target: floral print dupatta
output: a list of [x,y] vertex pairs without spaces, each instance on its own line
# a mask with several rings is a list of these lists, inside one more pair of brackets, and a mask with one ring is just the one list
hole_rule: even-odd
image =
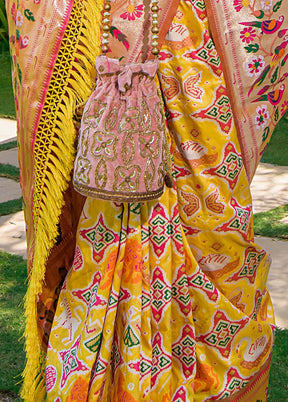
[[216,45],[223,64],[224,73],[236,123],[244,161],[249,181],[251,182],[262,154],[266,147],[277,123],[288,109],[288,12],[286,0],[223,0],[219,1],[211,0],[205,0],[208,7],[209,22]]

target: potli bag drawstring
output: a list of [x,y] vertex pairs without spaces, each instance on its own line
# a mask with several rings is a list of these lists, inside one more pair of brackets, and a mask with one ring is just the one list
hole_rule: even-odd
[[[137,202],[150,200],[160,197],[164,189],[164,181],[168,187],[173,187],[172,168],[167,136],[167,131],[163,103],[160,92],[157,88],[155,78],[159,64],[159,59],[150,60],[143,63],[130,63],[122,66],[118,60],[107,57],[109,44],[111,0],[106,0],[103,11],[102,40],[102,55],[98,56],[96,60],[97,80],[96,87],[85,106],[82,117],[78,147],[74,168],[73,182],[75,189],[83,195],[118,202]],[[152,53],[156,58],[159,54],[158,41],[159,28],[158,23],[158,0],[152,0],[151,9]]]

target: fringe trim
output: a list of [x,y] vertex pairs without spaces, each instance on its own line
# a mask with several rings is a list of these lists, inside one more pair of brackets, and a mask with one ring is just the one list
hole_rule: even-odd
[[[95,82],[95,60],[100,51],[100,35],[101,15],[103,4],[103,0],[74,0],[69,22],[56,60],[48,91],[37,131],[34,149],[35,169],[34,206],[33,204],[35,239],[35,250],[33,264],[29,280],[29,285],[25,300],[25,306],[26,328],[24,334],[26,341],[26,365],[23,375],[24,379],[21,396],[27,402],[39,402],[45,399],[45,373],[46,355],[43,351],[37,325],[37,297],[41,292],[45,278],[46,262],[57,236],[57,226],[64,202],[63,193],[68,187],[74,162],[76,133],[73,121],[76,106],[86,101],[91,93]],[[65,47],[69,47],[69,68],[61,62],[65,58]],[[68,75],[65,84],[60,79]]]

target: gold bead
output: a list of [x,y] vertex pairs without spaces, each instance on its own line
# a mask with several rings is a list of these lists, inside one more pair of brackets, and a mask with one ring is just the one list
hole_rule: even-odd
[[153,26],[151,30],[153,34],[155,34],[159,33],[159,29],[158,26]]
[[159,55],[159,49],[157,47],[153,47],[155,48],[152,48],[151,53],[155,56]]
[[154,13],[156,13],[160,10],[159,9],[158,5],[154,5],[151,7],[151,11]]
[[109,51],[109,47],[107,45],[103,44],[101,48],[102,48],[102,52],[105,53],[107,53]]
[[110,26],[108,24],[104,24],[102,28],[103,32],[109,32],[110,30]]
[[105,12],[106,11],[110,11],[111,9],[111,4],[110,3],[106,3],[104,7]]

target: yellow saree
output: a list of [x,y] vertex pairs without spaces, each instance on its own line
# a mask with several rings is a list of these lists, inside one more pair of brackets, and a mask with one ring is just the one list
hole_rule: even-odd
[[[251,198],[247,173],[252,179],[254,166],[249,170],[246,153],[243,164],[243,141],[236,131],[229,95],[223,75],[221,61],[214,43],[216,20],[208,19],[204,1],[180,1],[160,52],[159,84],[163,95],[171,140],[175,189],[166,189],[160,200],[139,204],[121,204],[82,198],[69,185],[82,102],[86,101],[93,87],[95,57],[99,52],[99,31],[101,4],[91,1],[60,2],[57,11],[46,2],[30,2],[28,9],[27,0],[16,4],[8,0],[11,33],[19,18],[22,31],[15,36],[12,54],[15,64],[14,79],[17,95],[22,181],[28,232],[29,287],[26,300],[26,336],[27,364],[22,395],[26,401],[124,401],[263,401],[267,399],[269,369],[273,339],[273,312],[266,286],[266,281],[270,263],[267,253],[254,243]],[[125,3],[115,2],[124,9],[118,12],[120,20],[137,24],[137,18],[144,18],[140,4],[126,9]],[[30,43],[36,44],[39,31],[44,39],[33,51],[22,44],[26,26]],[[37,34],[31,25],[42,16],[43,23]],[[169,14],[163,5],[163,27]],[[27,153],[32,144],[32,158]],[[234,1],[235,13],[239,2]],[[36,73],[41,84],[37,86]]]

